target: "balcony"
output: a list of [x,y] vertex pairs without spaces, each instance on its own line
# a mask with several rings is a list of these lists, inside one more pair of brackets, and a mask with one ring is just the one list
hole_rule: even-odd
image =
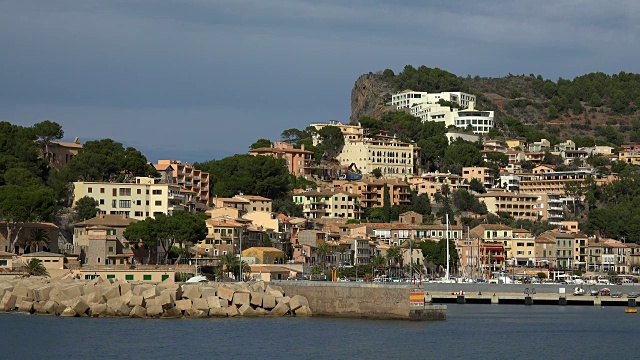
[[193,189],[200,189],[200,184],[198,183],[194,183],[193,185]]
[[192,186],[193,182],[192,184],[192,181],[186,181],[186,186]]
[[177,178],[177,183],[179,184],[183,184],[185,180],[183,179],[185,178],[179,178],[178,180]]
[[104,234],[106,235],[88,235],[88,239],[91,240],[117,240],[117,239],[116,235],[108,235]]
[[193,180],[199,180],[202,178],[199,176],[193,176]]

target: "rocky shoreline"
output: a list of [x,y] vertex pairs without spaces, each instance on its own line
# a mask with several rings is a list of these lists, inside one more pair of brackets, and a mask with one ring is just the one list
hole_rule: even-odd
[[136,283],[113,279],[98,278],[91,280],[51,279],[47,278],[19,278],[8,280],[0,280],[0,311],[9,312],[15,311],[36,314],[72,317],[85,316],[100,317],[161,318],[180,318],[237,317],[286,316],[307,317],[313,315],[307,300],[304,296],[287,297],[281,287],[260,282],[238,283],[198,283],[194,284],[162,283],[158,284]]

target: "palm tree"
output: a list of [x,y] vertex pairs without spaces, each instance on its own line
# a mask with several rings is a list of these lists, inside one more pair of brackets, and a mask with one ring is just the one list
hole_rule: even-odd
[[36,258],[32,258],[27,264],[26,269],[28,274],[34,276],[48,276],[48,273],[46,269],[40,260]]
[[323,274],[325,271],[326,256],[332,253],[332,249],[330,245],[327,242],[320,244],[316,247],[316,253],[320,259],[322,266]]
[[343,245],[340,245],[338,248],[338,252],[341,254],[340,259],[343,264],[344,262],[344,254],[346,253],[347,249],[347,247]]
[[398,262],[402,255],[401,249],[397,246],[392,246],[387,250],[386,255],[386,257],[390,264],[392,263],[396,266]]
[[220,257],[219,262],[220,266],[225,270],[225,274],[232,273],[234,277],[237,275],[238,271],[239,264],[239,260],[235,255],[230,253],[226,253]]
[[29,249],[29,252],[35,252],[39,251],[41,245],[46,246],[48,249],[50,242],[50,238],[48,232],[43,229],[35,229],[31,231],[31,237],[27,241],[25,245],[25,249]]
[[386,262],[385,258],[380,255],[376,255],[371,258],[372,270],[372,277],[376,276],[375,275],[375,269],[382,268],[385,266]]

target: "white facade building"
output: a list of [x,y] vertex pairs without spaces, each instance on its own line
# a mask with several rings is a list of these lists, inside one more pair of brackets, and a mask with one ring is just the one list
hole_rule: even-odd
[[401,109],[407,107],[411,107],[416,104],[425,104],[434,105],[438,104],[440,100],[443,100],[460,105],[463,108],[468,108],[471,102],[476,102],[476,97],[477,96],[461,92],[448,92],[434,93],[420,92],[409,90],[405,90],[392,96],[392,100],[391,105],[396,107],[396,109]]

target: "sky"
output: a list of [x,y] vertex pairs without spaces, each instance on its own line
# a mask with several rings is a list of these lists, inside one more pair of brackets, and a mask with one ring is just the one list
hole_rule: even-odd
[[47,119],[62,124],[66,141],[78,136],[81,141],[110,138],[141,150],[150,161],[168,158],[191,162],[220,158],[245,151],[259,137],[278,141],[283,130],[331,120],[349,121],[351,89],[359,75],[390,68],[398,73],[406,65],[438,67],[462,76],[500,77],[509,74],[541,74],[545,79],[570,78],[591,72],[640,72],[640,20],[640,1],[561,1],[557,0],[467,1],[223,0],[0,0],[0,120],[27,126]]

